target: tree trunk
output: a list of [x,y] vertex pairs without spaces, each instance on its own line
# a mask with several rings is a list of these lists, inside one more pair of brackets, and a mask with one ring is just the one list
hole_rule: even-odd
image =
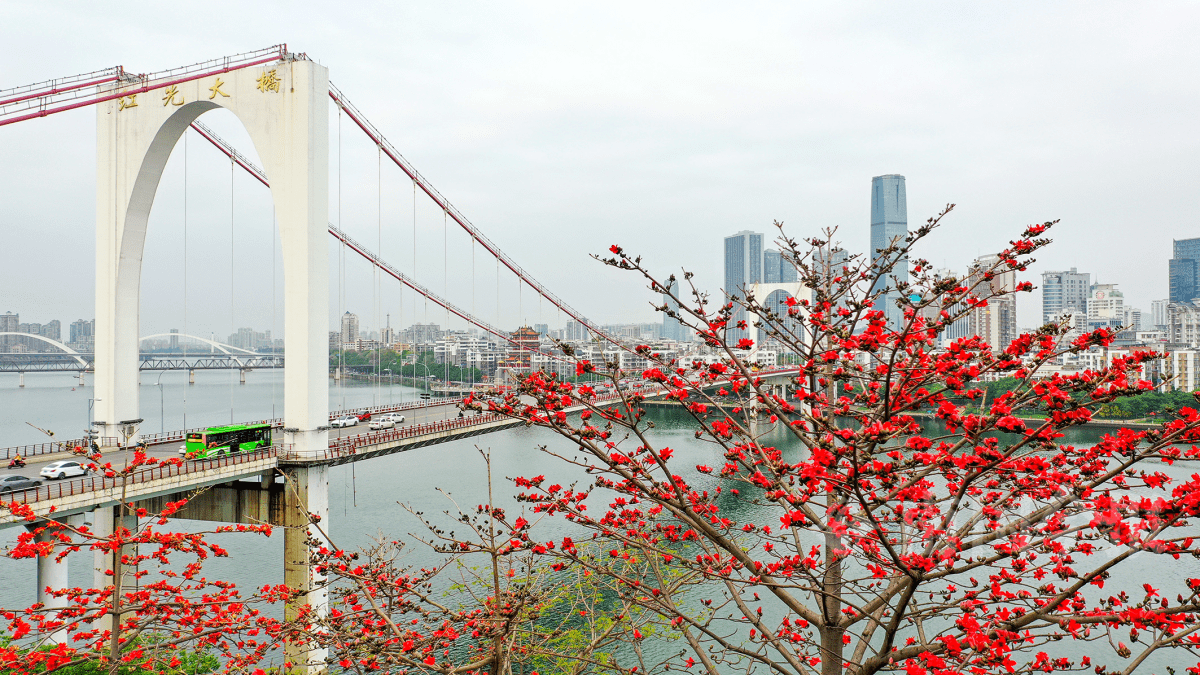
[[[822,586],[823,596],[821,606],[825,624],[821,628],[821,675],[843,675],[844,628],[839,626],[842,604],[840,597],[842,584],[842,561],[836,558],[834,551],[840,547],[838,537],[831,533],[826,533],[824,549],[825,559],[825,568]],[[831,505],[834,499],[830,496]]]

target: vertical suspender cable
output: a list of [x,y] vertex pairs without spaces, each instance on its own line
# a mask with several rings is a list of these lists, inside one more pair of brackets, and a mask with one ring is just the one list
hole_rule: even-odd
[[[276,238],[277,222],[274,204],[272,204],[272,243],[271,247],[272,263],[272,319],[271,326],[272,336],[270,344],[270,348],[273,360],[277,358],[275,343],[278,333],[277,324],[277,295],[276,272]],[[272,376],[272,420],[276,417],[277,376]]]
[[[231,170],[231,209],[230,213],[231,235],[231,268],[230,283],[231,289],[230,324],[231,336],[236,332],[234,311],[235,301],[235,289],[234,278],[236,270],[235,258],[234,207],[234,186],[236,171],[236,162],[231,158],[230,164]],[[232,368],[229,372],[230,394],[230,425],[234,424],[234,392]]]
[[[380,372],[381,347],[383,339],[383,328],[380,324],[380,279],[378,266],[373,265],[374,288],[373,290],[375,306],[375,323],[380,339],[375,346],[375,405],[381,405]],[[382,232],[381,200],[382,190],[381,186],[382,154],[381,146],[377,145],[377,245],[376,250],[382,252]]]
[[[339,263],[339,310],[338,314],[339,342],[339,388],[341,396],[341,410],[346,410],[345,389],[346,374],[344,365],[345,359],[344,353],[346,337],[344,333],[345,291],[345,242],[343,241],[340,248]],[[342,107],[339,102],[338,119],[338,228],[342,229],[342,132]]]
[[[476,284],[475,254],[476,242],[474,235],[472,235],[471,244],[471,288],[472,292],[471,297],[471,314],[473,317],[477,316],[476,311],[476,304],[475,300]],[[474,389],[474,381],[473,376],[475,368],[470,364],[469,359],[467,364],[470,369],[471,384],[472,392]]]
[[[413,242],[412,246],[413,262],[412,273],[415,280],[417,277],[417,183],[413,178],[413,202],[412,206]],[[420,331],[416,329],[417,321],[417,298],[414,294],[413,307],[413,328],[411,344],[413,362],[413,385],[416,389],[417,365],[418,358],[417,351],[417,339]],[[415,392],[414,395],[419,397],[419,392]]]
[[[499,257],[496,257],[496,326],[499,331],[500,329],[500,261]],[[499,370],[501,361],[499,351],[497,354],[497,364],[496,375],[499,376],[501,370]]]
[[[183,174],[184,178],[183,201],[183,327],[182,333],[188,336],[188,323],[187,304],[188,300],[187,287],[188,273],[187,198],[188,138],[190,129],[185,129],[184,138],[184,161]],[[188,377],[189,385],[184,387],[183,408],[183,429],[187,429],[187,419],[188,403],[187,394],[190,387],[191,373],[189,369]],[[184,337],[182,343],[183,355],[185,363],[187,358],[187,338]]]
[[[448,215],[445,209],[443,209],[444,220],[443,225],[443,231],[444,239],[443,243],[444,261],[444,290],[443,297],[448,298],[448,224]],[[445,373],[444,386],[449,387],[449,350],[450,316],[449,307],[446,307],[446,336],[444,357],[445,365]]]

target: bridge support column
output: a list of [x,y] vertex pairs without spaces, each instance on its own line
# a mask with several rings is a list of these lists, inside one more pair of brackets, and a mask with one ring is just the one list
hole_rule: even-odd
[[[316,517],[321,529],[328,528],[329,503],[328,490],[329,467],[325,465],[293,466],[285,468],[284,521],[284,583],[299,594],[285,607],[285,619],[295,619],[303,605],[310,605],[320,617],[328,612],[328,594],[324,584],[324,577],[316,573],[311,562],[310,541],[325,541],[326,537],[310,521],[310,514]],[[309,675],[326,671],[327,650],[315,648],[308,644],[288,644],[285,649],[285,660],[292,664],[292,673]]]
[[189,369],[189,384],[194,386],[195,382],[195,370],[193,369]]
[[19,388],[25,388],[25,373],[20,371],[18,379],[18,384]]
[[[67,559],[57,560],[58,549],[63,545],[57,535],[64,533],[56,527],[46,528],[47,523],[42,522],[27,528],[35,533],[35,538],[38,543],[49,543],[53,545],[50,554],[37,557],[36,581],[37,585],[37,601],[49,609],[65,608],[68,604],[65,599],[55,597],[53,593],[70,587]],[[65,628],[52,634],[49,639],[56,643],[68,642],[69,632]],[[66,523],[74,528],[82,524],[82,514],[66,518]],[[56,620],[51,615],[50,620]]]
[[85,371],[80,371],[78,376],[79,382],[79,386],[86,386]]
[[240,369],[240,384],[244,385],[245,383],[246,385],[246,369]]

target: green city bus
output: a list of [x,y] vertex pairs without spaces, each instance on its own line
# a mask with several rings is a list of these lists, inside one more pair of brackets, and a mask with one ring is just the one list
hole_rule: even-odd
[[181,450],[188,458],[203,459],[245,451],[250,451],[271,445],[272,429],[270,424],[253,424],[249,425],[232,425],[211,427],[200,433],[188,433],[185,445]]

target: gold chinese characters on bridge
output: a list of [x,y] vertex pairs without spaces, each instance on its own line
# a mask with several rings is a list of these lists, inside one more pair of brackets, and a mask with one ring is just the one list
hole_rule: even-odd
[[273,91],[279,94],[281,81],[277,73],[277,69],[263,72],[260,77],[256,79],[257,87],[261,92],[265,93],[269,91]]
[[179,106],[184,103],[184,97],[178,90],[177,85],[171,85],[165,89],[162,99],[163,99],[163,106],[172,105]]
[[215,83],[207,89],[212,93],[208,97],[210,101],[219,95],[223,97],[231,97],[220,89],[225,83],[220,78],[216,78]]
[[[256,80],[258,90],[264,93],[271,92],[280,93],[281,79],[276,68],[262,73]],[[184,94],[179,89],[178,85],[170,85],[162,90],[161,99],[164,107],[169,106],[182,106],[185,102]],[[223,88],[227,83],[217,76],[207,88],[209,101],[219,97],[232,98]],[[123,111],[129,108],[138,107],[137,93],[118,97],[118,111]]]

